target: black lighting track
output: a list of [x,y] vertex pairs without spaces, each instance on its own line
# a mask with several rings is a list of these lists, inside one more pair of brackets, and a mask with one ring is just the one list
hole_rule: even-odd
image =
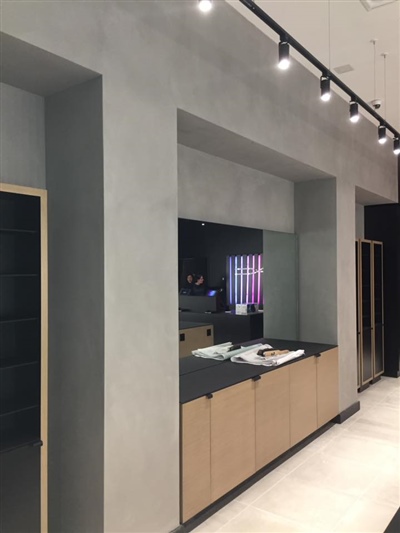
[[355,101],[380,123],[378,124],[385,126],[387,130],[391,131],[396,139],[400,137],[399,132],[385,120],[367,103],[362,99],[334,74],[321,62],[302,45],[295,39],[282,27],[255,3],[251,0],[238,0],[251,11],[270,28],[279,35],[281,40],[288,43],[301,55],[320,71],[323,76],[326,76],[345,93],[349,96],[352,101]]

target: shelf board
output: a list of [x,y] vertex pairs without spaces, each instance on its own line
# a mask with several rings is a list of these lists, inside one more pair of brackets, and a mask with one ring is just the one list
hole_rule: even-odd
[[26,277],[38,277],[39,274],[35,273],[1,273],[0,276],[0,278],[7,278]]
[[1,324],[10,323],[16,323],[21,322],[36,321],[40,319],[37,317],[27,317],[25,318],[13,318],[15,319],[8,318],[0,319],[0,326]]
[[23,432],[11,434],[1,438],[0,443],[0,453],[6,453],[25,446],[41,445],[41,441],[40,437],[37,432],[30,431],[32,432]]
[[38,233],[38,230],[30,229],[25,229],[5,228],[0,228],[0,233],[4,233],[23,234],[34,234]]
[[41,361],[37,360],[28,359],[21,357],[6,357],[8,358],[4,358],[0,359],[0,370],[13,368],[31,365],[37,364]]
[[35,404],[31,404],[27,405],[26,402],[20,402],[16,401],[13,403],[9,402],[8,406],[7,403],[5,408],[2,404],[2,411],[0,411],[0,417],[7,416],[25,411],[34,409],[39,407],[39,401],[35,402]]

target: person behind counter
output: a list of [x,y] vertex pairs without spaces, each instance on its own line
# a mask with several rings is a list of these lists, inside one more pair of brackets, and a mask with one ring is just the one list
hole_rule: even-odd
[[192,290],[192,295],[195,296],[205,296],[206,292],[206,288],[204,276],[200,274],[195,276],[194,285],[193,283]]
[[194,284],[194,275],[190,273],[189,273],[186,278],[186,280],[182,288],[185,289],[192,289]]

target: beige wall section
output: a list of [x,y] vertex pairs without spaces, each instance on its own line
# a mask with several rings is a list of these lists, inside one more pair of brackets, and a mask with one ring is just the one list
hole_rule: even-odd
[[0,129],[1,133],[0,156],[0,179],[6,183],[37,188],[46,188],[45,160],[45,127],[44,98],[0,82]]
[[[178,332],[177,307],[177,227],[178,203],[176,109],[182,109],[336,177],[339,182],[350,183],[394,201],[397,197],[396,162],[389,145],[382,147],[376,143],[376,126],[365,120],[354,129],[348,126],[348,102],[336,96],[326,107],[318,104],[318,78],[294,62],[290,73],[291,83],[276,70],[276,45],[224,2],[216,2],[211,16],[202,17],[192,1],[171,0],[167,2],[6,2],[2,4],[2,31],[101,73],[104,79],[105,317],[105,528],[108,533],[167,532],[177,526],[179,514],[178,451]],[[340,255],[338,259],[339,339],[341,346],[341,409],[353,402],[354,379],[347,374],[355,353],[355,330],[352,326],[354,270],[353,265],[346,263],[345,253],[353,254],[354,228],[354,192],[350,198],[343,198],[344,213],[351,202],[351,222],[340,221]]]
[[294,232],[294,184],[289,181],[192,149],[182,145],[178,145],[178,212],[180,217],[211,222],[229,224],[247,227],[285,232]]

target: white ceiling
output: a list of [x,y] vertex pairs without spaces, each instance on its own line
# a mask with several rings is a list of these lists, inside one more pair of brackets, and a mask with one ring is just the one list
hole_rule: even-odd
[[[377,82],[376,97],[384,100],[384,61],[381,54],[387,53],[386,65],[387,79],[387,98],[378,112],[388,120],[396,129],[400,130],[400,1],[394,0],[387,4],[379,0],[370,0],[366,3],[359,0],[330,0],[331,66],[332,70],[339,66],[350,64],[355,70],[342,74],[336,74],[356,93],[363,99],[368,102],[374,99],[374,61],[372,39],[377,39],[376,48],[376,62]],[[329,0],[258,0],[257,3],[261,8],[323,63],[329,67]],[[237,0],[225,0],[241,14],[277,42],[279,37]],[[295,51],[291,51],[293,57],[306,66],[318,76],[321,74]],[[374,5],[383,4],[379,7],[367,11],[365,5],[367,4]],[[341,95],[347,100],[347,96],[338,90]]]

